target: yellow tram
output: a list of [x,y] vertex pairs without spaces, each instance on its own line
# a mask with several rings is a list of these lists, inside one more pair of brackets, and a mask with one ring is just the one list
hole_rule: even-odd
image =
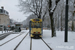
[[33,37],[36,38],[41,38],[43,33],[43,28],[42,23],[42,19],[30,19],[29,24],[29,34],[32,39]]

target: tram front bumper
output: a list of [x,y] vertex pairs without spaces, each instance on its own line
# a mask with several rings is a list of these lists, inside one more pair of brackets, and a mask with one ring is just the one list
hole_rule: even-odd
[[42,37],[42,34],[31,34],[35,37]]
[[38,36],[42,34],[40,34],[33,34],[31,35]]

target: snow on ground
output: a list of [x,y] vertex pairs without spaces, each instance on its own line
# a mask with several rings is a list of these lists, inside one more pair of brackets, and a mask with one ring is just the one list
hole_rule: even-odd
[[29,33],[27,36],[20,45],[17,49],[18,50],[30,50],[30,40]]
[[41,39],[32,39],[32,50],[50,50],[46,45]]
[[[25,33],[11,41],[6,44],[2,46],[0,46],[0,50],[14,50],[14,49],[16,46],[26,34],[28,31],[25,32]],[[1,44],[4,40],[4,42],[9,38],[11,38],[11,35],[9,36],[5,39],[2,41],[0,41]],[[15,35],[16,35],[16,34],[15,33]]]
[[[11,34],[4,39],[2,40],[0,40],[0,44],[1,44],[17,36],[22,33],[17,32],[14,32],[14,34]],[[22,30],[24,31],[20,31],[23,32],[28,32],[26,30]],[[15,33],[16,33],[16,34],[15,35]]]
[[49,30],[44,30],[43,33],[44,31],[43,35],[44,33],[43,38],[53,50],[75,50],[75,32],[68,32],[68,42],[64,42],[64,33],[66,32],[62,31],[56,31],[56,35],[58,36],[52,38],[51,35],[51,31]]
[[0,31],[0,34],[11,32],[14,32],[12,31],[7,31],[9,32],[5,31],[7,32],[3,31],[4,32]]
[[[45,43],[46,41],[48,45],[54,50],[75,50],[75,32],[70,32],[69,30],[68,35],[68,42],[64,42],[64,33],[66,32],[62,31],[56,31],[56,35],[58,36],[52,38],[51,35],[51,31],[49,30],[43,30],[43,38],[45,41]],[[26,32],[24,34],[17,38],[13,40],[2,46],[0,46],[0,50],[13,50],[19,42],[26,34],[28,31],[29,30],[25,31],[27,30],[23,30],[22,32]],[[32,42],[33,42],[32,45],[32,50],[41,50],[39,49],[44,50],[49,50],[45,44],[39,39],[33,39]],[[27,36],[20,45],[17,49],[18,50],[30,50],[30,38],[28,34]],[[16,36],[20,34],[12,34],[10,35],[3,40],[0,41],[0,44],[4,42],[3,41],[5,42],[7,40],[11,39],[11,38]]]

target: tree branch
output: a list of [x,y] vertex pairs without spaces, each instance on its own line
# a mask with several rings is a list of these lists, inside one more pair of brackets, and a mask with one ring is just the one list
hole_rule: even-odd
[[46,6],[46,10],[43,16],[43,20],[44,22],[44,18],[47,13],[47,8]]
[[30,9],[30,11],[34,13],[34,14],[38,16],[38,14],[34,11]]
[[44,0],[41,0],[41,2],[39,14],[39,19],[41,16],[41,12],[42,14],[41,10],[42,12],[42,1]]
[[56,0],[56,4],[52,10],[50,11],[53,11],[53,14],[55,10],[57,6],[57,5],[60,0]]

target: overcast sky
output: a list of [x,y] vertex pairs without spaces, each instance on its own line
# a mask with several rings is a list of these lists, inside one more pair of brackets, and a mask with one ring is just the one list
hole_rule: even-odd
[[19,22],[20,22],[26,19],[26,16],[28,16],[28,15],[24,15],[23,12],[19,12],[19,7],[15,6],[18,5],[18,0],[0,0],[0,9],[2,5],[3,7],[4,5],[4,9],[8,11],[9,13],[10,18],[15,20]]
[[20,3],[17,3],[20,1],[16,0],[0,0],[0,9],[2,5],[3,6],[5,7],[3,8],[9,12],[9,16],[10,18],[15,20],[19,22],[20,22],[26,19],[29,14],[27,15],[26,13],[24,16],[23,12],[19,12],[19,7],[16,6]]

